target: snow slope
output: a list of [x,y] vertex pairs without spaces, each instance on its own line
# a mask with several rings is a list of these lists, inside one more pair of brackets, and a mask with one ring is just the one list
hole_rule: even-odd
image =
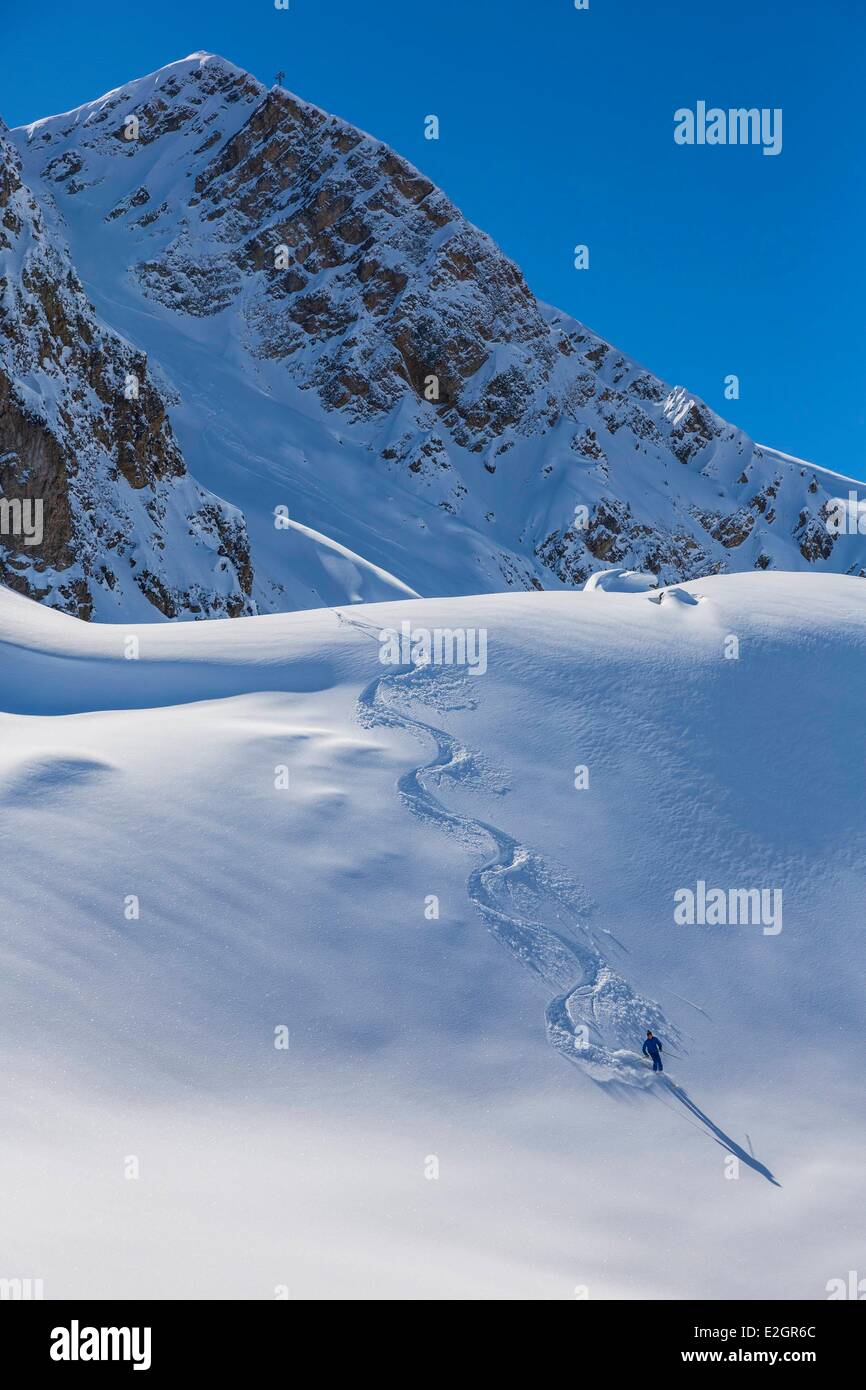
[[[2,1205],[7,1273],[46,1279],[46,1295],[269,1296],[281,1285],[294,1297],[592,1297],[825,1297],[825,1282],[863,1264],[861,1160],[866,1124],[857,1044],[864,1026],[862,710],[866,693],[866,588],[838,575],[764,574],[707,578],[673,590],[525,593],[392,603],[183,625],[91,626],[0,589],[0,823],[2,827]],[[673,895],[697,884],[782,891],[783,927],[677,925]],[[486,667],[382,665],[378,633],[411,626],[486,631]],[[647,1025],[664,1039],[666,1072],[655,1079],[638,1057]]]
[[[850,490],[846,479],[760,446],[679,385],[666,384],[574,319],[536,301],[517,267],[419,172],[381,142],[278,87],[269,91],[250,74],[214,54],[197,53],[132,81],[77,109],[10,132],[47,225],[71,246],[76,269],[102,320],[147,355],[192,477],[243,514],[251,543],[254,603],[259,613],[399,597],[408,590],[425,595],[580,586],[594,571],[614,565],[650,570],[667,583],[708,573],[769,568],[864,573],[863,536],[830,534],[825,523],[830,501]],[[120,594],[96,593],[96,617],[114,621],[129,615]],[[276,508],[285,509],[296,526],[274,527]]]

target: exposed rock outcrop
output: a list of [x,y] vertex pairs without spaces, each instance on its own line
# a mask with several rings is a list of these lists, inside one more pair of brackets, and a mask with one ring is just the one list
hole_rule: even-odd
[[[66,247],[47,234],[41,211],[22,179],[18,157],[0,130],[0,497],[7,503],[0,541],[0,580],[8,586],[81,617],[147,615],[150,605],[167,617],[233,615],[252,611],[249,545],[241,515],[199,487],[188,475],[161,396],[150,375],[146,358],[100,324],[71,265]],[[40,525],[12,527],[25,502],[32,518],[38,505]],[[54,176],[68,179],[75,161],[60,161]]]

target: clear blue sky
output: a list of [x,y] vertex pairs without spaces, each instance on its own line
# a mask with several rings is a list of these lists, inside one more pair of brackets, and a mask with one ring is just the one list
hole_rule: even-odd
[[[570,312],[668,380],[687,385],[760,441],[863,478],[866,472],[866,294],[864,290],[864,68],[866,5],[863,0],[596,0],[583,12],[570,0],[296,0],[279,12],[270,0],[42,1],[7,7],[3,17],[2,114],[11,126],[64,110],[199,48],[220,53],[269,83],[282,67],[287,88],[381,137],[426,172],[521,265],[535,294]],[[768,158],[756,147],[680,147],[673,140],[673,111],[701,100],[722,107],[783,108],[783,152]],[[441,119],[439,143],[423,139],[423,118],[433,112]],[[724,377],[733,372],[741,379],[740,401],[724,400]],[[590,271],[572,268],[576,243],[590,246]]]

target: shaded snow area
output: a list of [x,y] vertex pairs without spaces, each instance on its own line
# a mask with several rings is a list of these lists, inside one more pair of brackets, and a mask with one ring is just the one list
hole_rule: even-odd
[[[5,1267],[44,1280],[46,1296],[270,1297],[375,1298],[817,1298],[863,1260],[862,1158],[866,1121],[859,1057],[864,1025],[866,586],[845,576],[777,574],[718,576],[662,590],[612,572],[589,590],[398,601],[177,626],[89,625],[0,589],[0,775],[3,1067],[2,1210]],[[649,1028],[662,1042],[664,1071],[655,1074],[640,1049]]]

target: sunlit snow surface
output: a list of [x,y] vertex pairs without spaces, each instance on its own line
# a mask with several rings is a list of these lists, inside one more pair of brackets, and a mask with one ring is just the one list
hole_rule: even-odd
[[[862,1266],[865,1230],[860,1189],[866,1122],[858,1057],[864,1022],[864,700],[866,696],[866,587],[853,578],[771,574],[707,579],[669,591],[518,594],[380,604],[194,625],[90,627],[0,590],[0,812],[3,834],[1,999],[4,1277],[43,1277],[47,1296],[270,1297],[284,1284],[295,1297],[550,1297],[743,1297],[824,1298],[826,1282]],[[697,884],[782,889],[784,927],[676,925],[673,894]],[[379,633],[401,625],[485,629],[488,670],[379,662]],[[639,1054],[647,1026],[664,1039],[666,1071],[655,1078]]]

